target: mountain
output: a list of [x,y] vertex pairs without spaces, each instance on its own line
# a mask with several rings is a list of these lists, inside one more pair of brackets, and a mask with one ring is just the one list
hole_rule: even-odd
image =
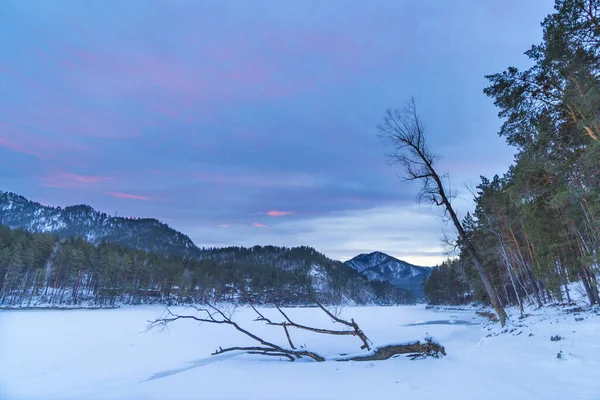
[[0,224],[13,228],[20,228],[31,232],[55,234],[62,238],[73,237],[80,237],[93,244],[98,244],[104,242],[118,244],[137,249],[167,255],[194,256],[198,254],[199,250],[189,237],[152,218],[133,218],[113,217],[95,210],[91,207],[86,205],[76,205],[63,208],[46,206],[29,200],[22,196],[13,193],[0,191]]
[[395,258],[382,252],[377,251],[367,254],[361,254],[345,262],[345,264],[363,274],[371,280],[376,281],[385,281],[389,282],[395,287],[410,291],[419,299],[423,299],[423,294],[422,283],[430,276],[432,269],[427,267],[416,266]]
[[200,249],[185,235],[154,219],[140,219],[113,217],[85,205],[62,207],[45,206],[19,195],[0,191],[0,305],[12,305],[44,303],[59,304],[103,304],[107,302],[135,303],[153,301],[183,302],[224,301],[287,304],[307,304],[312,292],[327,303],[382,304],[406,303],[411,295],[407,291],[380,280],[371,280],[346,264],[328,258],[314,249],[306,246],[293,248],[265,246]]

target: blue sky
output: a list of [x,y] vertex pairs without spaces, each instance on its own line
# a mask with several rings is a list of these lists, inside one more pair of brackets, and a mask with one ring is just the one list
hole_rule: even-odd
[[439,210],[416,204],[417,187],[397,182],[398,170],[388,166],[375,128],[387,107],[400,106],[413,95],[426,126],[431,149],[442,156],[440,171],[450,173],[459,195],[456,205],[463,214],[471,207],[465,184],[477,185],[479,176],[505,172],[514,152],[496,135],[501,122],[491,100],[483,96],[484,75],[499,72],[511,65],[528,66],[524,51],[541,40],[540,21],[552,10],[553,0],[505,1],[326,1],[85,0],[0,0],[0,190],[12,191],[48,205],[88,204],[102,211],[127,216],[156,217],[187,234],[200,246],[272,244],[313,246],[333,258],[344,259],[376,249],[420,265],[433,265],[443,259],[442,230],[453,232],[439,218]]

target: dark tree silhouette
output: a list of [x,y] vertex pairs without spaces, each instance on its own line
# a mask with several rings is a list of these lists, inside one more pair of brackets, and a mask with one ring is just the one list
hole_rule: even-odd
[[404,167],[405,174],[399,178],[404,182],[418,181],[422,183],[419,199],[423,202],[429,202],[444,208],[444,212],[452,222],[465,246],[484,285],[491,302],[498,315],[504,327],[507,317],[506,312],[501,304],[496,290],[488,273],[484,267],[481,258],[462,225],[451,203],[449,193],[435,167],[438,157],[429,150],[426,140],[424,126],[418,115],[415,102],[413,97],[402,109],[387,109],[382,122],[378,127],[380,140],[392,146],[393,150],[388,156],[389,162],[394,165],[399,164]]

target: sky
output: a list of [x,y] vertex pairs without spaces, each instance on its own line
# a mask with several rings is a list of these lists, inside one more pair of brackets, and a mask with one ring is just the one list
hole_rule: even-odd
[[0,188],[55,207],[86,203],[103,212],[124,216],[157,218],[191,237],[198,246],[309,245],[340,261],[378,250],[419,265],[435,265],[447,257],[442,233],[455,234],[440,218],[440,210],[417,203],[418,185],[399,183],[400,169],[386,164],[386,146],[378,140],[376,127],[387,107],[399,107],[414,95],[431,150],[440,155],[439,170],[450,174],[450,184],[457,190],[456,206],[462,216],[473,207],[467,187],[477,185],[480,177],[504,173],[515,153],[497,134],[501,123],[492,101],[481,93],[487,82],[483,75],[501,72],[509,66],[528,67],[525,50],[541,41],[540,21],[552,11],[553,0],[508,0],[500,2],[467,0],[336,0],[231,1],[173,0],[0,0]]

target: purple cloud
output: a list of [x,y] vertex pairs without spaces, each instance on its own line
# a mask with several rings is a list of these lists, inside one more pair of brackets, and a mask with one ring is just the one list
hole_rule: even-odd
[[113,180],[114,178],[102,176],[97,176],[83,175],[61,171],[55,171],[55,172],[48,174],[44,179],[43,185],[47,187],[52,187],[70,189],[83,187],[96,186],[100,183]]
[[152,200],[152,198],[146,196],[138,195],[127,193],[111,192],[107,192],[106,194],[113,197],[121,199],[145,200]]
[[[0,15],[0,154],[0,190],[10,190],[54,204],[87,203],[105,212],[161,218],[192,236],[197,243],[241,244],[264,243],[317,245],[326,252],[341,258],[368,249],[393,249],[393,238],[408,230],[398,223],[381,228],[362,220],[375,217],[372,210],[391,209],[403,218],[420,217],[413,207],[418,188],[399,184],[383,157],[385,149],[374,135],[384,108],[397,105],[414,94],[427,125],[432,150],[444,155],[441,166],[452,174],[453,183],[476,182],[480,173],[502,172],[513,156],[510,150],[498,150],[503,142],[495,136],[500,123],[493,105],[482,96],[483,76],[526,61],[521,53],[540,40],[539,22],[552,7],[512,0],[500,7],[484,2],[401,2],[386,0],[371,3],[348,0],[341,9],[336,2],[271,1],[233,2],[201,2],[190,0],[151,3],[135,0],[107,4],[80,2],[29,2],[5,0]],[[426,224],[421,234],[409,234],[420,241],[401,243],[415,254],[436,254],[440,225]],[[269,230],[253,219],[268,206]],[[339,223],[347,241],[326,234]]]
[[273,211],[268,211],[267,214],[268,215],[272,217],[279,217],[294,214],[294,211],[283,211],[271,210]]

